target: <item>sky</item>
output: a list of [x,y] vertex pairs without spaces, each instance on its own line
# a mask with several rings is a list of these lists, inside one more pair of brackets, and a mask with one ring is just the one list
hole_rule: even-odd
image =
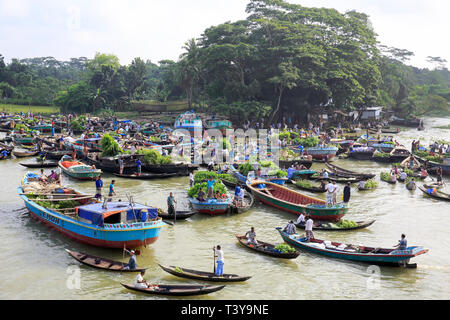
[[[72,57],[94,57],[96,52],[111,53],[119,57],[121,64],[128,64],[136,57],[155,62],[165,59],[177,60],[183,51],[182,47],[187,40],[200,37],[204,30],[208,27],[229,21],[236,21],[247,17],[245,11],[247,0],[61,0],[0,0],[0,52],[6,59],[51,56],[59,60],[68,60]],[[450,62],[450,43],[446,35],[450,29],[450,0],[287,0],[307,7],[321,7],[334,8],[341,12],[354,10],[368,14],[380,42],[385,45],[410,50],[416,54],[408,64],[420,67],[432,67],[426,60],[426,56],[439,56]]]

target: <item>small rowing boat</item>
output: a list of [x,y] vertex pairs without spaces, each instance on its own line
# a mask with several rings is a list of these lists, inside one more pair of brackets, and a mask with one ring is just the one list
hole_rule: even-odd
[[296,258],[300,254],[298,251],[290,252],[283,252],[280,250],[275,249],[275,245],[257,240],[258,244],[259,245],[249,244],[247,240],[247,239],[248,238],[243,235],[235,235],[239,242],[241,244],[245,247],[260,253],[274,257],[288,259],[292,259]]
[[147,269],[143,268],[139,268],[131,270],[127,269],[124,269],[125,263],[104,258],[84,253],[73,251],[66,249],[66,252],[75,259],[80,262],[84,264],[95,268],[107,270],[111,271],[132,272],[139,272]]
[[417,256],[428,252],[429,250],[419,246],[415,246],[409,247],[404,250],[351,245],[329,241],[314,239],[309,240],[296,234],[290,235],[282,231],[281,227],[277,229],[285,242],[295,247],[314,253],[333,258],[380,265],[417,267],[415,264],[408,265],[410,259]]
[[72,161],[72,158],[68,156],[64,156],[58,163],[58,167],[67,175],[74,178],[82,180],[91,180],[96,177],[100,176],[102,171],[99,169],[95,169],[91,166],[85,164],[85,163],[78,161]]
[[207,294],[218,291],[224,288],[225,285],[220,286],[204,285],[193,285],[189,284],[177,285],[171,285],[159,284],[155,287],[147,288],[138,288],[127,284],[121,283],[122,286],[130,290],[136,291],[148,294],[162,295],[179,296],[185,296],[202,295]]
[[28,168],[43,168],[56,167],[58,166],[58,162],[37,162],[33,163],[18,163],[21,165]]
[[245,192],[244,198],[242,206],[235,206],[237,205],[233,203],[230,205],[230,209],[231,213],[242,213],[246,212],[252,208],[254,203],[254,198],[251,193]]
[[215,282],[240,282],[245,281],[251,278],[251,276],[241,276],[234,274],[223,274],[222,276],[218,276],[214,273],[200,271],[178,267],[172,266],[163,266],[159,264],[160,267],[165,271],[171,274],[179,277],[191,279],[208,281]]
[[[327,222],[315,222],[313,226],[313,230],[328,231],[347,231],[361,229],[366,228],[373,224],[376,220],[372,220],[370,221],[362,221],[356,222],[357,226],[344,228],[335,227],[331,224]],[[297,228],[304,229],[305,229],[305,224],[295,224]]]
[[432,193],[428,193],[427,191],[428,189],[423,186],[420,186],[419,189],[425,194],[430,197],[434,198],[438,200],[450,201],[450,194],[445,193],[441,191],[436,190],[436,193],[430,192]]
[[326,163],[326,166],[334,173],[338,175],[350,177],[364,178],[371,179],[375,177],[375,174],[361,173],[348,170],[329,163]]
[[39,154],[39,151],[12,151],[12,154],[18,158],[25,157],[35,156]]
[[197,213],[196,211],[176,211],[176,216],[172,214],[170,214],[166,212],[161,209],[158,209],[158,216],[162,218],[163,219],[170,220],[174,220],[176,217],[176,220],[184,220],[190,217],[191,217]]
[[115,176],[123,178],[143,180],[158,179],[170,178],[175,177],[180,175],[177,173],[164,173],[160,174],[146,173],[142,173],[141,175],[133,174],[121,174],[113,173]]

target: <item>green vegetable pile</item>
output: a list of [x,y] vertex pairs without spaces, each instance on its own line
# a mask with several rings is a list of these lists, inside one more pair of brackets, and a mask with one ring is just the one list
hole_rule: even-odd
[[296,251],[296,250],[287,244],[283,243],[283,244],[276,245],[274,249],[282,252],[283,253],[292,253]]
[[299,137],[294,139],[293,142],[293,143],[297,145],[301,145],[306,148],[309,147],[316,147],[319,143],[319,138],[315,137],[316,136],[312,136],[305,139],[306,138],[301,138]]
[[60,201],[56,202],[50,201],[36,201],[36,205],[37,204],[45,208],[52,209],[65,209],[74,208],[78,206],[80,206],[80,204],[78,201],[74,200],[70,200],[66,201]]
[[109,134],[105,134],[101,140],[100,142],[103,151],[102,154],[103,157],[113,157],[123,153],[123,151],[120,147],[119,145]]
[[390,181],[391,179],[391,175],[389,173],[385,172],[381,172],[380,175],[381,180],[386,181]]
[[381,157],[385,158],[390,157],[390,153],[379,152],[375,152],[373,156],[376,157]]
[[205,171],[199,171],[201,172],[197,172],[194,176],[194,183],[202,183],[210,178],[212,178],[215,180],[224,179],[232,182],[236,182],[237,184],[237,179],[233,176],[229,174],[219,174],[215,172]]
[[181,268],[177,267],[174,269],[174,271],[179,273],[183,273],[183,270]]
[[[197,198],[198,196],[199,190],[203,190],[207,196],[207,184],[208,183],[205,182],[201,183],[197,183],[192,187],[188,190],[188,196],[192,198]],[[224,184],[219,180],[216,180],[213,186],[213,191],[214,195],[217,191],[222,195],[223,194],[228,194],[228,191]]]
[[358,224],[356,222],[347,220],[340,220],[336,225],[340,228],[353,228],[358,226]]
[[413,176],[414,174],[414,172],[408,168],[405,168],[403,171],[409,176]]
[[368,180],[367,180],[364,185],[365,188],[373,189],[377,188],[378,184],[378,182],[372,179]]
[[311,188],[315,187],[310,181],[302,179],[300,179],[298,180],[294,183],[298,186],[311,189]]
[[144,155],[144,161],[146,164],[155,165],[164,165],[171,164],[173,159],[169,156],[163,156],[157,151],[153,149],[141,149],[136,152],[136,154]]

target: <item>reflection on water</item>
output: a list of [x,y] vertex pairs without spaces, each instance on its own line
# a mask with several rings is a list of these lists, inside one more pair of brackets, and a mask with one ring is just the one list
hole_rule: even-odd
[[[177,283],[183,282],[200,283],[196,281],[177,278],[160,270],[158,264],[183,266],[213,272],[213,245],[222,244],[225,256],[225,272],[253,276],[247,282],[228,285],[224,290],[205,296],[193,297],[193,299],[419,299],[450,299],[450,240],[448,236],[450,207],[448,203],[426,198],[419,190],[409,192],[403,184],[391,185],[380,181],[377,191],[360,192],[352,185],[351,206],[347,219],[356,220],[377,220],[370,228],[352,232],[315,232],[316,237],[347,243],[390,247],[397,243],[401,233],[406,233],[410,245],[420,245],[430,248],[430,252],[412,260],[418,263],[418,269],[406,269],[382,267],[375,280],[367,265],[331,259],[303,252],[297,259],[287,261],[257,254],[238,244],[234,234],[246,232],[251,226],[255,226],[258,239],[279,244],[281,239],[274,227],[285,225],[294,216],[258,203],[253,209],[243,214],[214,217],[199,214],[185,221],[177,221],[175,226],[166,225],[156,243],[144,249],[138,259],[138,265],[148,267],[146,278],[154,282]],[[0,274],[0,298],[13,299],[167,299],[167,297],[154,297],[132,292],[120,286],[121,282],[130,283],[134,281],[135,274],[111,273],[81,265],[68,255],[63,249],[82,251],[118,260],[129,259],[119,250],[95,248],[75,242],[31,219],[17,194],[16,188],[27,169],[18,165],[22,160],[0,161],[3,182],[0,186],[0,240],[2,244]],[[122,180],[106,173],[103,178],[105,185],[115,178],[118,195],[133,194],[135,201],[165,208],[168,192],[174,192],[179,211],[188,206],[187,192],[188,177],[151,181]],[[428,119],[425,123],[427,130],[419,132],[415,129],[407,129],[395,137],[409,149],[412,139],[422,138],[424,145],[434,138],[450,140],[450,131],[431,127],[447,125],[449,119]],[[366,161],[336,160],[337,165],[362,172],[372,172],[376,174],[389,169],[389,165]],[[94,182],[80,182],[64,177],[64,183],[86,193],[95,193]],[[68,267],[78,268],[81,277],[80,289],[68,289],[67,283],[70,276]],[[315,163],[313,169],[321,169],[323,165]],[[378,287],[370,285],[378,283]]]

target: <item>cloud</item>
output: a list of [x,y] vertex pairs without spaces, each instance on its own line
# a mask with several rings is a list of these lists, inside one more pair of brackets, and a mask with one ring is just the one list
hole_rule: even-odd
[[30,11],[30,4],[28,0],[1,0],[0,3],[0,8],[1,16],[4,16],[12,18],[24,18],[28,16]]

